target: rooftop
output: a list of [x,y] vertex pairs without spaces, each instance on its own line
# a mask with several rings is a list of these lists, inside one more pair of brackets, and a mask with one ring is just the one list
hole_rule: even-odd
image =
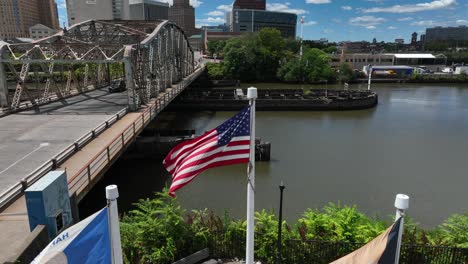
[[403,58],[410,59],[414,58],[423,59],[432,59],[437,58],[434,55],[430,54],[419,54],[415,53],[413,54],[395,54],[393,55],[397,58]]

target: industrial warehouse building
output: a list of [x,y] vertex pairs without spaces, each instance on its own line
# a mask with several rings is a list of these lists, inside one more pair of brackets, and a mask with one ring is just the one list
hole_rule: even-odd
[[442,54],[436,55],[424,53],[396,54],[391,53],[369,54],[355,53],[357,54],[332,54],[331,57],[332,58],[331,63],[332,67],[337,67],[343,63],[348,63],[355,69],[362,70],[364,66],[371,65],[396,65],[419,66],[426,66],[428,70],[436,71],[445,67],[447,59],[445,55]]

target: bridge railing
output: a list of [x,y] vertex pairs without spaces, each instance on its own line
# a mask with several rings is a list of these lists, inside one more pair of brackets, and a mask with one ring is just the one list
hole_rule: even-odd
[[26,191],[25,190],[43,176],[49,172],[55,169],[66,160],[110,126],[120,119],[128,112],[128,108],[125,108],[117,113],[101,124],[75,141],[74,143],[66,147],[51,159],[40,166],[35,170],[25,177],[22,180],[11,187],[4,192],[0,194],[0,210],[15,200]]
[[107,145],[97,154],[70,179],[69,184],[69,188],[70,194],[76,194],[79,200],[93,185],[92,183],[98,180],[101,172],[106,167],[110,166],[131,143],[135,140],[137,135],[150,123],[152,119],[168,105],[178,94],[184,90],[186,86],[192,82],[203,70],[201,68],[189,77],[183,80],[172,88],[167,90],[159,95],[137,119],[126,127],[123,132],[113,138],[109,144]]
[[[142,113],[142,117],[131,124],[118,136],[77,173],[69,180],[69,185],[70,195],[79,190],[78,194],[85,189],[88,184],[95,178],[102,168],[113,162],[113,158],[126,148],[131,140],[135,138],[138,133],[183,90],[189,84],[203,72],[204,67],[196,69],[191,75],[158,96],[152,104]],[[47,173],[54,170],[84,146],[121,118],[128,112],[128,108],[124,109],[81,137],[72,144],[65,148],[51,159],[43,164],[19,182],[0,194],[0,211],[10,204],[22,195],[26,189]]]

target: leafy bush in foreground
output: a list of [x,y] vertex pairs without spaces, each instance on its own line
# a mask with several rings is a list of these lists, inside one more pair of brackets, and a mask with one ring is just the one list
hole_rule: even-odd
[[[195,210],[188,214],[180,205],[177,200],[168,195],[166,188],[152,199],[144,199],[135,204],[135,208],[123,217],[121,224],[122,246],[126,263],[169,263],[206,247],[219,251],[213,253],[219,256],[225,255],[242,257],[245,253],[245,243],[246,221],[232,219],[226,211],[222,218],[207,209],[201,210]],[[299,241],[316,240],[357,243],[365,243],[376,237],[389,226],[391,222],[386,222],[376,218],[371,218],[358,211],[357,207],[330,203],[321,210],[308,209],[298,221],[296,225],[292,226],[283,221],[282,226],[283,247],[288,252],[287,246],[290,241]],[[468,248],[468,213],[453,215],[433,230],[423,230],[410,218],[406,217],[403,243],[410,244],[438,245]],[[263,210],[255,213],[256,246],[255,251],[256,257],[268,263],[274,263],[276,251],[278,220],[274,212]],[[338,252],[329,252],[332,257]],[[337,250],[332,247],[328,250]]]

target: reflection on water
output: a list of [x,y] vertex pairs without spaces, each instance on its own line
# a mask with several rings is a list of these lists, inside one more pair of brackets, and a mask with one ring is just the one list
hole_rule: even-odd
[[[411,196],[409,215],[424,226],[432,226],[438,224],[450,214],[468,210],[467,174],[468,138],[468,85],[454,85],[382,84],[373,86],[379,95],[379,105],[373,109],[344,112],[257,112],[257,136],[272,143],[272,161],[267,163],[257,162],[256,181],[256,208],[277,209],[279,194],[278,184],[283,181],[286,186],[284,197],[284,214],[288,220],[293,221],[300,217],[306,208],[319,208],[330,202],[340,201],[345,204],[357,204],[361,210],[371,215],[376,214],[385,217],[394,214],[393,202],[396,193],[405,193]],[[190,184],[179,191],[177,195],[186,209],[212,208],[220,214],[227,208],[234,216],[245,217],[246,189],[247,182],[245,164],[207,170]],[[165,113],[157,118],[158,126],[179,129],[196,129],[198,135],[218,125],[235,113],[232,112],[198,112],[194,113]],[[154,168],[152,159],[137,163],[127,162],[115,164],[116,168],[139,166],[138,174],[128,177],[142,179],[141,188],[155,188],[163,184],[145,184],[159,178],[158,171],[144,168]],[[278,84],[262,84],[258,87],[286,87]],[[111,178],[120,169],[114,169],[107,178]],[[329,89],[342,87],[329,85]],[[136,183],[132,187],[139,188]]]

